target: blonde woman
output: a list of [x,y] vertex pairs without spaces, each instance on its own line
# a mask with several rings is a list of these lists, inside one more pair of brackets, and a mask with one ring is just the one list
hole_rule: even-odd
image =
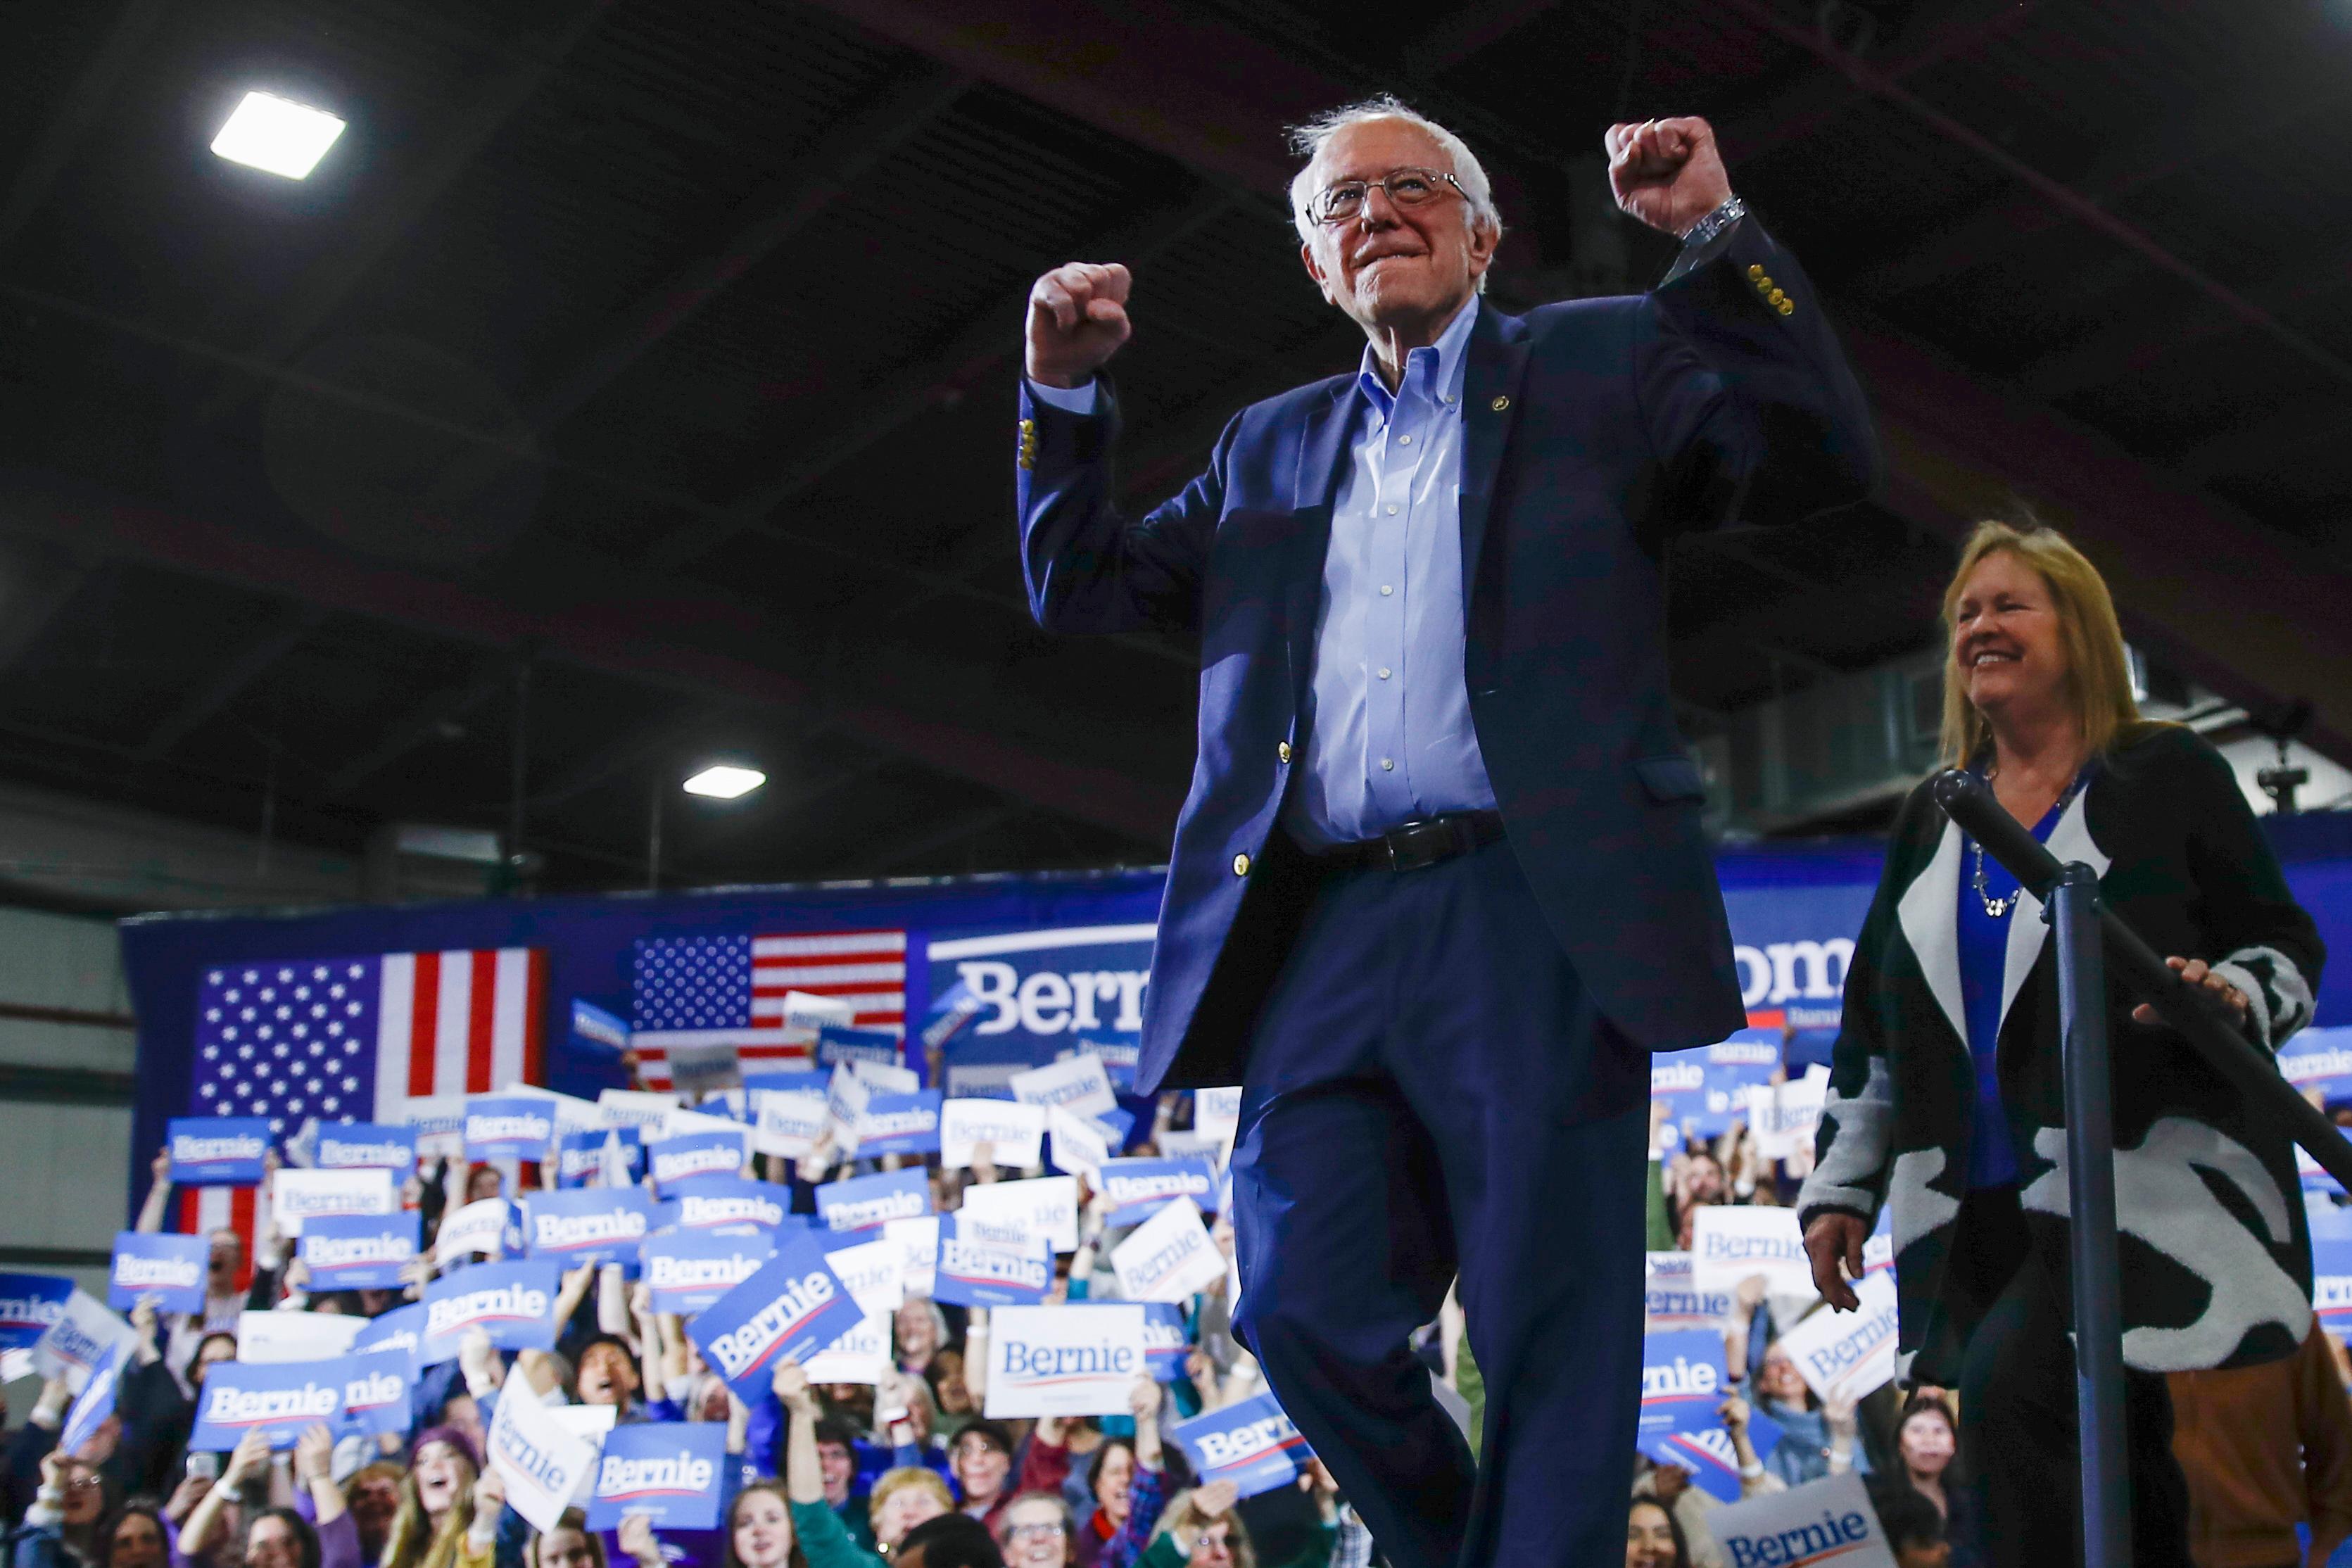
[[[1898,813],[1882,880],[1851,962],[1828,1100],[1799,1209],[1817,1283],[1834,1307],[1852,1308],[1863,1243],[1883,1206],[1891,1206],[1905,1375],[1961,1390],[1961,1462],[1974,1487],[1951,1498],[1957,1561],[2056,1565],[2074,1561],[2079,1482],[2069,1309],[2065,1121],[2054,957],[2038,904],[1935,806],[1923,784]],[[2056,532],[1986,522],[1969,542],[1946,595],[1945,761],[1972,770],[2061,862],[2084,861],[2099,874],[2102,900],[2232,1012],[2250,1038],[2272,1049],[2308,1020],[2324,949],[2289,890],[2228,763],[2189,730],[2138,719],[2115,609],[2096,569]],[[2251,1364],[2293,1354],[2311,1324],[2309,1244],[2291,1144],[2147,1010],[2111,1003],[2114,1121],[2135,1563],[2187,1565],[2184,1482],[2171,1456],[2167,1372]]]
[[474,1513],[473,1493],[480,1469],[478,1452],[471,1438],[455,1427],[443,1425],[420,1434],[414,1447],[409,1472],[401,1484],[400,1501],[387,1537],[380,1568],[455,1568]]

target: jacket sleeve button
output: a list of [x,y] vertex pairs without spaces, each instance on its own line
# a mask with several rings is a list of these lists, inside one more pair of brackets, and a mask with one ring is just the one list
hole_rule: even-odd
[[1292,761],[1294,752],[1291,745],[1286,740],[1277,743],[1277,756],[1280,763],[1286,764]]
[[1245,853],[1238,853],[1234,857],[1233,865],[1234,874],[1238,877],[1245,877],[1250,869],[1251,862],[1250,857]]

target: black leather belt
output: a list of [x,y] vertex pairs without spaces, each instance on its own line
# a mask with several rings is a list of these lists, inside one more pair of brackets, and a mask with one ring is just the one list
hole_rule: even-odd
[[1374,868],[1401,872],[1425,868],[1500,840],[1505,833],[1501,812],[1491,809],[1451,814],[1406,823],[1378,837],[1309,852],[1310,860],[1318,867],[1339,869]]

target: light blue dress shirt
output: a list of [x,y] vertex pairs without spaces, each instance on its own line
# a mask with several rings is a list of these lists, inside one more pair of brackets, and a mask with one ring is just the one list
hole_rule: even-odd
[[[1383,385],[1369,344],[1359,373],[1346,466],[1336,485],[1307,713],[1301,715],[1307,744],[1282,819],[1286,831],[1310,848],[1370,838],[1416,817],[1493,807],[1495,797],[1475,736],[1464,670],[1465,617],[1459,516],[1463,425],[1461,401],[1468,342],[1480,303],[1474,295],[1433,345],[1411,351],[1396,394]],[[1097,385],[1065,390],[1031,384],[1034,395],[1071,413],[1094,413]]]

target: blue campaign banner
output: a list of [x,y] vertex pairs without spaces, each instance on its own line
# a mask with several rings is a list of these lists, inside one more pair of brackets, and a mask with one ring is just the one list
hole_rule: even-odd
[[510,1350],[553,1348],[557,1326],[551,1317],[562,1267],[553,1260],[533,1260],[480,1264],[443,1276],[427,1286],[423,1301],[426,1315],[425,1334],[419,1356],[423,1364],[430,1365],[455,1359],[465,1333],[479,1327],[496,1348]]
[[0,1272],[0,1350],[30,1349],[50,1327],[65,1316],[67,1302],[76,1288],[70,1278],[20,1272]]
[[255,1186],[263,1179],[263,1158],[272,1141],[269,1121],[264,1118],[198,1117],[170,1120],[167,1139],[171,1160],[170,1179],[178,1185]]
[[100,1424],[116,1409],[121,1358],[126,1346],[121,1342],[110,1345],[92,1365],[83,1390],[66,1412],[56,1445],[58,1453],[71,1455],[96,1434]]
[[424,1364],[422,1354],[427,1317],[425,1306],[420,1301],[390,1310],[373,1319],[355,1339],[351,1348],[352,1355],[395,1355],[407,1369],[407,1375],[413,1380]]
[[782,1237],[776,1254],[756,1272],[687,1323],[688,1332],[706,1360],[739,1396],[755,1406],[765,1395],[774,1363],[788,1357],[803,1363],[864,1323],[864,1313],[829,1265],[820,1238],[811,1232]]
[[416,1130],[414,1126],[362,1122],[343,1124],[321,1124],[319,1129],[313,1164],[321,1169],[359,1168],[386,1168],[406,1174],[416,1166]]
[[2276,1058],[2282,1076],[2305,1094],[2317,1090],[2323,1104],[2331,1108],[2352,1100],[2352,1026],[2327,1028],[2305,1028],[2281,1046]]
[[1139,1226],[1176,1196],[1190,1197],[1205,1213],[1215,1214],[1219,1202],[1219,1184],[1214,1163],[1203,1155],[1177,1158],[1121,1158],[1103,1163],[1097,1184],[1116,1206],[1104,1217],[1107,1227]]
[[688,1316],[707,1310],[729,1290],[756,1273],[775,1251],[774,1233],[767,1229],[749,1228],[731,1234],[664,1234],[647,1237],[641,1248],[642,1277],[649,1289],[654,1311]]
[[932,1299],[940,1302],[982,1307],[1035,1305],[1043,1301],[1055,1279],[1054,1256],[1047,1237],[1014,1228],[993,1226],[950,1215],[940,1216]]
[[630,1027],[625,1018],[584,998],[573,997],[570,1010],[570,1037],[573,1049],[583,1058],[617,1062],[630,1046]]
[[728,1463],[725,1424],[717,1422],[659,1422],[618,1426],[604,1436],[585,1521],[589,1531],[615,1530],[625,1517],[642,1516],[657,1530],[711,1530],[718,1526]]
[[588,1262],[621,1261],[634,1273],[640,1242],[656,1228],[655,1202],[642,1188],[588,1187],[575,1190],[535,1193],[527,1196],[522,1203],[525,1251],[529,1258],[556,1259],[568,1268]]
[[1173,1426],[1169,1433],[1185,1454],[1202,1483],[1232,1480],[1244,1499],[1292,1483],[1311,1455],[1304,1439],[1270,1394],[1263,1394]]
[[341,1368],[344,1390],[341,1435],[355,1433],[364,1436],[404,1434],[413,1425],[415,1367],[405,1357],[385,1353],[333,1363]]
[[808,1095],[822,1098],[825,1096],[832,1076],[829,1069],[790,1068],[761,1070],[743,1073],[742,1087],[747,1095],[761,1091]]
[[1644,1335],[1641,1410],[1637,1428],[1636,1447],[1655,1458],[1666,1439],[1681,1435],[1720,1430],[1717,1412],[1726,1396],[1727,1376],[1722,1333],[1712,1329],[1654,1331]]
[[856,1154],[860,1160],[891,1154],[935,1154],[940,1152],[941,1090],[922,1089],[908,1093],[877,1093],[870,1095],[866,1110],[859,1120],[860,1137]]
[[262,1430],[273,1449],[291,1449],[300,1431],[313,1425],[337,1426],[341,1416],[345,1383],[343,1361],[251,1364],[231,1361],[216,1363],[207,1369],[198,1397],[195,1425],[186,1445],[190,1450],[224,1452],[234,1448],[247,1431]]
[[1154,926],[1145,923],[941,930],[928,944],[929,993],[924,999],[927,1019],[938,1025],[968,1011],[969,1018],[944,1038],[945,1091],[951,1096],[1006,1098],[1008,1078],[1074,1052],[1100,1056],[1115,1089],[1130,1089],[1139,1047],[1143,996],[1150,972]]
[[472,1162],[503,1159],[542,1161],[555,1134],[553,1103],[542,1098],[528,1096],[474,1096],[467,1100],[464,1124],[465,1158]]
[[667,1194],[672,1184],[694,1177],[741,1174],[750,1149],[749,1130],[722,1128],[686,1133],[647,1144],[648,1167],[653,1182]]
[[2312,1243],[2314,1279],[2313,1302],[2319,1321],[2327,1331],[2341,1340],[2352,1336],[2352,1237],[2322,1237],[2315,1234]]
[[366,1289],[395,1289],[402,1285],[401,1270],[415,1259],[420,1248],[421,1215],[415,1210],[382,1215],[321,1216],[306,1221],[299,1243],[299,1255],[309,1269],[311,1291]]
[[925,1067],[920,1056],[909,1057],[898,1035],[887,1031],[858,1029],[828,1024],[819,1029],[814,1058],[820,1068],[829,1073],[835,1066],[862,1062],[886,1067],[908,1068],[918,1073],[919,1082]]
[[817,1211],[822,1227],[835,1231],[865,1229],[881,1226],[888,1220],[917,1217],[934,1212],[927,1173],[922,1168],[909,1168],[823,1184],[814,1189]]
[[1748,1095],[1769,1085],[1780,1058],[1780,1030],[1748,1028],[1717,1045],[1654,1055],[1652,1058],[1652,1097],[1667,1102],[1669,1120],[1687,1137],[1712,1138],[1727,1131],[1734,1121],[1754,1121],[1748,1106]]
[[107,1303],[121,1310],[132,1308],[142,1299],[152,1299],[159,1311],[169,1313],[203,1313],[205,1309],[205,1281],[209,1258],[209,1240],[204,1236],[122,1232],[116,1237],[110,1261]]
[[1817,850],[1727,849],[1718,854],[1718,872],[1734,946],[1735,966],[1750,1026],[1834,1029],[1840,1022],[1844,981],[1856,938],[1876,887],[1884,853],[1874,846],[1825,846]]
[[[1654,1461],[1674,1464],[1690,1473],[1694,1484],[1722,1502],[1740,1501],[1743,1491],[1737,1452],[1728,1432],[1719,1425],[1664,1435],[1644,1451]],[[1778,1423],[1761,1412],[1750,1409],[1749,1439],[1759,1462],[1767,1459],[1785,1434]]]
[[604,1163],[608,1144],[616,1147],[620,1173],[627,1183],[635,1183],[644,1173],[644,1152],[640,1130],[635,1126],[570,1132],[559,1138],[556,1153],[557,1184],[562,1190],[604,1184]]
[[662,1213],[665,1223],[688,1234],[738,1235],[754,1231],[769,1234],[786,1228],[807,1228],[805,1216],[796,1216],[791,1213],[791,1188],[776,1184],[729,1175],[693,1177],[667,1186]]
[[1189,1379],[1188,1363],[1192,1348],[1181,1306],[1169,1302],[1141,1302],[1144,1314],[1144,1337],[1150,1372],[1156,1382],[1175,1384]]

